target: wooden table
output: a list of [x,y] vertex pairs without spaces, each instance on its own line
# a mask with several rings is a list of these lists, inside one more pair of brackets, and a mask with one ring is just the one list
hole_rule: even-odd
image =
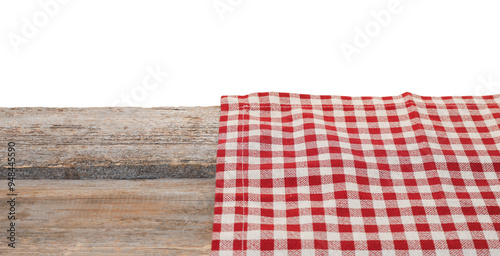
[[[12,140],[16,145],[16,249],[7,247],[8,209],[7,203],[0,208],[2,233],[0,255],[207,255],[210,251],[214,199],[216,150],[219,112],[218,107],[194,108],[75,108],[69,109],[47,108],[0,108],[0,149],[4,167],[7,162],[7,143]],[[0,191],[0,200],[7,201],[7,179]]]

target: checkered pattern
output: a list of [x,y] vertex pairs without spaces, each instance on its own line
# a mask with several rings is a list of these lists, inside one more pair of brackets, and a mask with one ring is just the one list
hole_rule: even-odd
[[424,97],[406,92],[393,97],[357,97],[309,95],[271,92],[222,97],[217,163],[212,255],[500,255],[500,95],[473,96]]

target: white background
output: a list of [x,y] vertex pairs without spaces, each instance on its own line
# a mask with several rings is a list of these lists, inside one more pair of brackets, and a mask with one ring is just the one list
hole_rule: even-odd
[[[385,96],[401,94],[406,91],[421,95],[479,95],[500,93],[500,0],[461,1],[453,0],[348,1],[316,0],[305,1],[287,0],[179,0],[175,1],[163,0],[70,0],[64,3],[53,0],[30,1],[26,0],[12,1],[0,0],[0,83],[2,95],[0,107],[99,107],[119,105],[144,106],[191,106],[218,105],[221,95],[243,94],[262,91],[271,91],[360,96]],[[147,68],[169,73],[155,80],[150,77]],[[350,62],[341,48],[346,45],[355,46],[358,52],[349,54]],[[373,35],[356,47],[356,38],[367,31]],[[388,12],[391,16],[379,21],[376,16]],[[143,80],[154,86],[144,87]],[[36,30],[26,33],[28,26]]]

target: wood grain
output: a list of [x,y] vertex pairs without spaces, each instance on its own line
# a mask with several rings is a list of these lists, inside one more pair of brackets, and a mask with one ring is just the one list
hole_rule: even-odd
[[[6,231],[2,232],[3,241],[0,247],[0,255],[207,255],[210,251],[215,183],[215,179],[157,179],[153,180],[20,180],[17,185],[18,191],[17,202],[18,212],[16,222],[18,230],[15,250],[7,247]],[[2,230],[8,226],[7,218],[1,217]],[[0,200],[7,201],[6,195],[2,193]]]
[[[216,150],[218,135],[219,107],[173,107],[151,108],[123,107],[108,107],[104,108],[0,108],[0,145],[6,148],[8,140],[16,143],[17,174],[20,179],[143,179],[166,178],[213,178],[215,174]],[[6,164],[6,154],[2,154],[2,163]]]

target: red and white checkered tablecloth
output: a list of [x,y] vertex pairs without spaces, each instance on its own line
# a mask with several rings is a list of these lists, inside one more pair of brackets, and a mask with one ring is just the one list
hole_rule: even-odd
[[387,97],[358,97],[309,95],[271,92],[222,97],[217,162],[212,255],[500,255],[500,95],[429,97],[406,92],[400,95]]

